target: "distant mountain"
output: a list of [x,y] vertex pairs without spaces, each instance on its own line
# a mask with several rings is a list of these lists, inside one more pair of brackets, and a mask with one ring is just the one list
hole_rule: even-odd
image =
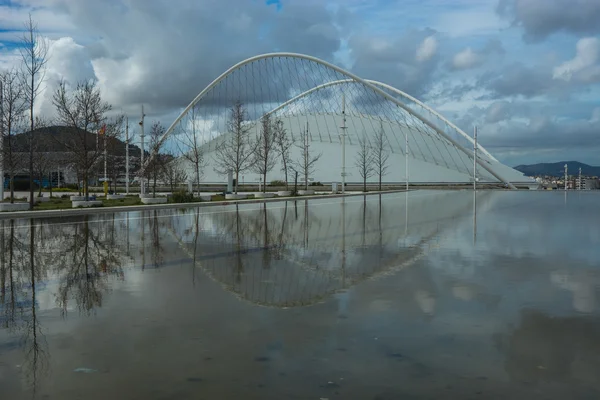
[[592,166],[575,161],[560,161],[562,162],[550,163],[544,163],[528,165],[520,165],[513,168],[528,176],[551,176],[560,177],[564,176],[564,165],[567,164],[568,168],[568,175],[577,175],[580,167],[582,170],[582,174],[588,176],[600,176],[600,167],[596,166]]
[[[69,150],[64,144],[73,140],[74,135],[79,140],[84,137],[90,150],[95,149],[97,144],[97,136],[95,133],[87,132],[83,135],[80,134],[84,131],[76,128],[60,126],[52,126],[38,129],[33,131],[33,139],[39,149],[51,153],[67,152]],[[29,148],[29,136],[31,132],[27,132],[22,134],[18,134],[12,137],[12,145],[15,152],[28,152]],[[114,139],[113,143],[109,144],[109,148],[112,153],[118,156],[125,156],[126,152],[126,146],[125,142],[119,139]],[[141,153],[140,147],[130,144],[129,149],[131,157],[139,157]]]

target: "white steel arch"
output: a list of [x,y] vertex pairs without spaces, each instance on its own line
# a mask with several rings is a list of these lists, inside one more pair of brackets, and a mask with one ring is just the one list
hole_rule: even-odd
[[[295,58],[313,62],[322,65],[350,78],[352,80],[362,84],[396,105],[425,124],[447,140],[454,146],[469,157],[472,157],[472,152],[466,149],[452,138],[428,120],[417,112],[411,109],[405,104],[376,85],[361,78],[354,74],[328,62],[312,56],[295,53],[282,52],[280,53],[270,53],[254,56],[240,62],[231,67],[214,80],[196,96],[193,100],[173,122],[159,140],[160,145],[172,134],[177,125],[196,104],[211,90],[229,75],[236,70],[246,65],[256,61],[272,58]],[[514,185],[481,160],[477,158],[477,163],[484,169],[497,179],[506,184],[512,189],[517,189]],[[141,167],[139,173],[141,175],[152,160],[157,155],[153,152]]]
[[[473,139],[461,129],[430,107],[408,94],[390,85],[375,80],[365,79],[364,81],[391,91],[396,94],[409,100],[422,107],[437,117],[449,126],[455,130],[462,136],[474,145],[475,144]],[[325,88],[346,83],[358,82],[352,79],[345,79],[325,83],[317,86],[298,95],[287,101],[265,114],[266,115],[272,114],[282,109],[298,100],[311,94],[312,93]],[[478,150],[494,161],[498,161],[495,157],[486,150],[479,142],[477,145]]]

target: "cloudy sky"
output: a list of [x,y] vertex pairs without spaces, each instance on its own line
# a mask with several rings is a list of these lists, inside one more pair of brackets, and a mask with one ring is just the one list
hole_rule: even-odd
[[[82,79],[96,78],[106,100],[133,116],[143,101],[150,117],[168,124],[213,79],[236,62],[256,54],[277,51],[306,53],[340,65],[363,77],[383,81],[420,98],[468,132],[477,123],[482,144],[502,161],[511,164],[576,160],[600,166],[600,0],[0,0],[0,68],[8,68],[18,62],[17,40],[29,12],[50,44],[46,87],[51,88],[61,77],[73,83]],[[42,112],[52,113],[48,89],[40,105]]]

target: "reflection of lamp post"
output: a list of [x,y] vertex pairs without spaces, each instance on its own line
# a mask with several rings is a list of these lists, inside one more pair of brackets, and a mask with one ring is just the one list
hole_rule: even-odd
[[568,171],[568,165],[566,164],[564,165],[565,177],[565,184],[564,182],[565,186],[564,187],[565,191],[567,191],[567,187]]

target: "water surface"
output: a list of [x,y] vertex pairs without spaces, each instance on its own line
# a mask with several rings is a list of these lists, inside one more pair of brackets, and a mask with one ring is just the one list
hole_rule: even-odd
[[261,399],[331,399],[466,398],[529,399],[600,398],[600,314],[597,307],[600,284],[600,229],[597,217],[600,193],[515,192],[467,191],[419,191],[403,194],[190,209],[124,213],[72,218],[0,221],[0,391],[2,399],[207,399],[230,398]]

